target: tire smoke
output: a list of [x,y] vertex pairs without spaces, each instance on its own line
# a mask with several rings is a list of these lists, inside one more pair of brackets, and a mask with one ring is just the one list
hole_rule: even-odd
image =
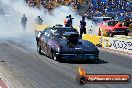
[[[73,22],[73,26],[79,29],[80,22],[81,18],[81,16],[79,16],[77,12],[73,11],[71,7],[65,6],[61,6],[54,9],[51,13],[45,9],[43,8],[38,8],[40,9],[36,8],[30,7],[23,1],[25,0],[1,0],[0,3],[0,37],[3,36],[9,36],[11,37],[17,35],[15,36],[19,36],[21,34],[23,35],[24,33],[21,26],[20,21],[21,18],[23,14],[25,14],[27,18],[27,24],[26,33],[29,33],[34,34],[35,26],[34,28],[35,23],[35,19],[37,16],[41,16],[42,19],[43,17],[43,24],[50,26],[52,26],[57,24],[61,24],[65,23],[63,22],[64,20],[67,15],[72,15],[73,19],[74,18]],[[92,21],[88,20],[86,20],[87,24],[87,32],[90,28],[91,30],[92,23]]]

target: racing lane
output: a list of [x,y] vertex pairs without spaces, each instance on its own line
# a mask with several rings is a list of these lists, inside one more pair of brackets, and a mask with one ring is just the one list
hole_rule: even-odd
[[[79,86],[76,82],[75,80],[77,68],[81,65],[87,72],[88,73],[92,74],[93,73],[104,74],[108,73],[109,75],[110,73],[117,74],[123,73],[126,74],[131,74],[132,76],[132,57],[125,56],[116,54],[102,50],[100,50],[100,58],[101,60],[99,64],[89,62],[87,63],[60,63],[52,60],[42,55],[40,55],[36,52],[36,48],[33,36],[25,36],[19,39],[11,38],[13,39],[0,39],[0,75],[7,80],[7,84],[12,88],[132,88],[132,83],[128,84],[87,84],[83,86]],[[31,40],[32,37],[33,41],[29,41],[27,40]]]

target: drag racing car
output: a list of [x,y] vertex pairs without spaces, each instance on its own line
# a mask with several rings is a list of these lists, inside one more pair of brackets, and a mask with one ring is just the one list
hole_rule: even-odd
[[124,35],[128,36],[129,30],[129,28],[121,25],[123,24],[116,20],[107,20],[109,21],[105,21],[103,22],[98,24],[99,28],[99,32],[100,31],[104,34],[102,35],[113,37],[115,35]]
[[63,27],[59,26],[57,27],[53,26],[55,27],[49,27],[45,29],[43,30],[45,31],[41,31],[41,37],[39,33],[39,37],[40,36],[38,40],[37,38],[38,46],[37,44],[37,49],[39,54],[43,54],[53,59],[53,60],[60,61],[65,61],[69,60],[68,61],[72,60],[79,61],[83,61],[88,60],[93,61],[97,61],[99,60],[98,55],[99,57],[99,52],[96,46],[90,42],[86,40],[82,40],[79,36],[79,35],[76,29],[68,27]]

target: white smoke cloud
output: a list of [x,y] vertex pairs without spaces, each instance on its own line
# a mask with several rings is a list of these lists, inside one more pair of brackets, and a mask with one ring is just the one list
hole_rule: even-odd
[[[26,32],[28,32],[33,33],[35,29],[34,25],[35,23],[35,19],[37,16],[41,16],[42,17],[44,22],[42,23],[48,25],[48,26],[52,26],[56,24],[61,24],[65,23],[63,22],[66,16],[70,14],[74,18],[73,22],[73,26],[79,28],[81,18],[82,17],[78,15],[77,12],[74,12],[71,7],[63,6],[61,6],[57,8],[52,11],[52,14],[49,13],[46,9],[42,8],[38,9],[36,8],[32,8],[27,5],[23,0],[0,0],[0,8],[4,8],[5,11],[8,11],[8,15],[11,15],[9,16],[4,16],[0,15],[0,36],[4,35],[9,36],[9,35],[12,36],[19,33],[23,34],[23,32],[22,28],[20,24],[20,20],[23,14],[25,14],[28,20],[27,23],[27,27]],[[91,25],[93,25],[91,21],[90,20],[86,20],[87,24],[87,27],[85,28],[90,29],[91,27]]]

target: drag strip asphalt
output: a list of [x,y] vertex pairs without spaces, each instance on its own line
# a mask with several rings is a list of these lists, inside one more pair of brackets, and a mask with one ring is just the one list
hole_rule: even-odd
[[132,88],[132,83],[126,84],[87,84],[83,86],[79,86],[76,82],[76,79],[75,79],[78,67],[81,66],[85,69],[88,74],[128,74],[132,75],[132,57],[127,56],[114,53],[103,50],[100,49],[100,62],[98,63],[88,62],[84,63],[70,62],[64,63],[60,63],[42,55],[39,55],[36,50],[35,41],[35,40],[32,36],[28,37],[25,36],[19,39],[11,38],[13,39],[0,39],[0,76],[4,78],[9,86],[9,87],[14,88]]

